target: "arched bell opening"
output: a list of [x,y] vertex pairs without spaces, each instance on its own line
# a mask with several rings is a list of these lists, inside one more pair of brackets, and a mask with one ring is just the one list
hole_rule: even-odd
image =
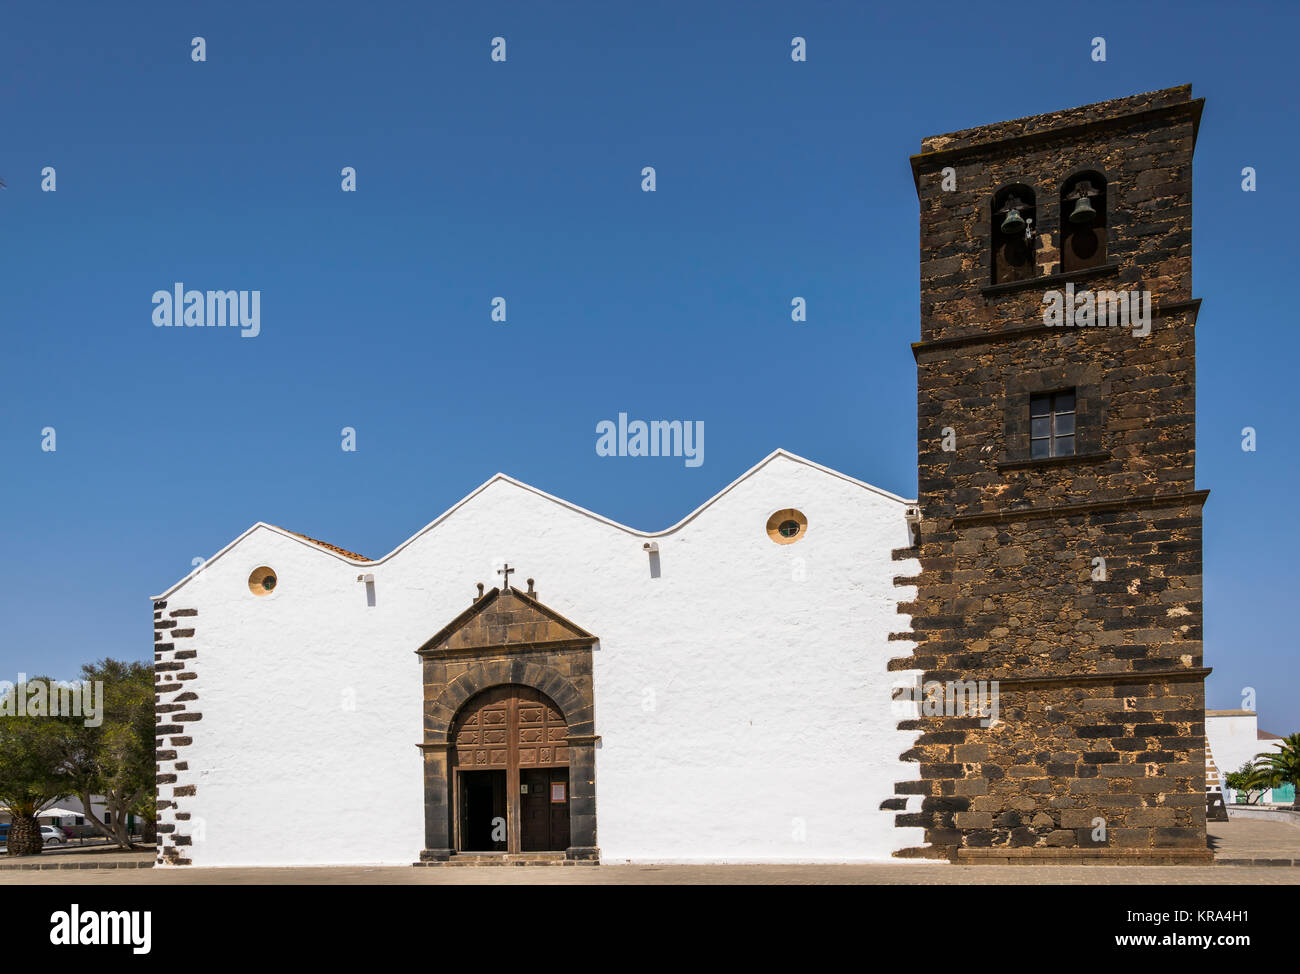
[[1062,184],[1060,196],[1061,239],[1061,268],[1063,272],[1082,270],[1104,264],[1107,258],[1107,181],[1100,172],[1089,170],[1074,175]]
[[1033,189],[1023,184],[1012,184],[999,189],[993,197],[989,230],[992,256],[992,283],[997,284],[1030,279],[1038,274],[1035,263],[1036,199]]

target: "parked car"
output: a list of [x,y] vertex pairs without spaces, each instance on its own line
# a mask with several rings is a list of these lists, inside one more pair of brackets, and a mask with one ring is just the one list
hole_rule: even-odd
[[62,829],[51,825],[41,825],[40,829],[44,845],[49,846],[61,844],[66,842],[66,837]]

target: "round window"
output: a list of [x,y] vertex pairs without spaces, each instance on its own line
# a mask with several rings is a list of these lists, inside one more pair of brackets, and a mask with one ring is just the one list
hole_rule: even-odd
[[263,566],[256,569],[249,575],[248,586],[253,595],[264,596],[271,593],[275,588],[278,582],[275,572],[268,567]]
[[766,528],[769,538],[779,544],[791,544],[803,537],[807,529],[807,518],[798,510],[791,508],[775,512],[768,520]]

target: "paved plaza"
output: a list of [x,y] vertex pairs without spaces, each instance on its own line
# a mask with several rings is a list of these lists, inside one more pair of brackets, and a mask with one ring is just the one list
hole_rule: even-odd
[[[502,885],[754,884],[1017,885],[1300,885],[1300,865],[1279,865],[1300,860],[1300,827],[1281,822],[1237,820],[1209,825],[1209,836],[1217,863],[1207,866],[1055,866],[955,865],[931,862],[907,862],[868,864],[704,865],[606,863],[600,866],[492,866],[449,868],[375,867],[289,867],[279,868],[153,869],[153,852],[119,853],[66,850],[0,864],[0,885],[224,885],[228,884],[351,885]],[[1248,861],[1274,865],[1232,865]],[[116,868],[100,868],[111,860]]]
[[423,869],[404,867],[344,867],[181,869],[110,869],[18,871],[0,872],[0,885],[32,884],[77,886],[150,885],[585,885],[645,885],[708,884],[731,885],[826,885],[849,884],[914,885],[1158,885],[1181,886],[1214,885],[1300,885],[1300,869],[1291,867],[1173,866],[966,866],[899,864],[862,865],[608,865],[590,868],[525,867],[482,867],[451,869]]

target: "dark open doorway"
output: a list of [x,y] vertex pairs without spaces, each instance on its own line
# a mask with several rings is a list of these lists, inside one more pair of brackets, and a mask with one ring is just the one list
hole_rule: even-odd
[[461,771],[459,777],[461,812],[460,825],[461,851],[470,852],[506,851],[508,838],[507,823],[507,772],[503,770]]

